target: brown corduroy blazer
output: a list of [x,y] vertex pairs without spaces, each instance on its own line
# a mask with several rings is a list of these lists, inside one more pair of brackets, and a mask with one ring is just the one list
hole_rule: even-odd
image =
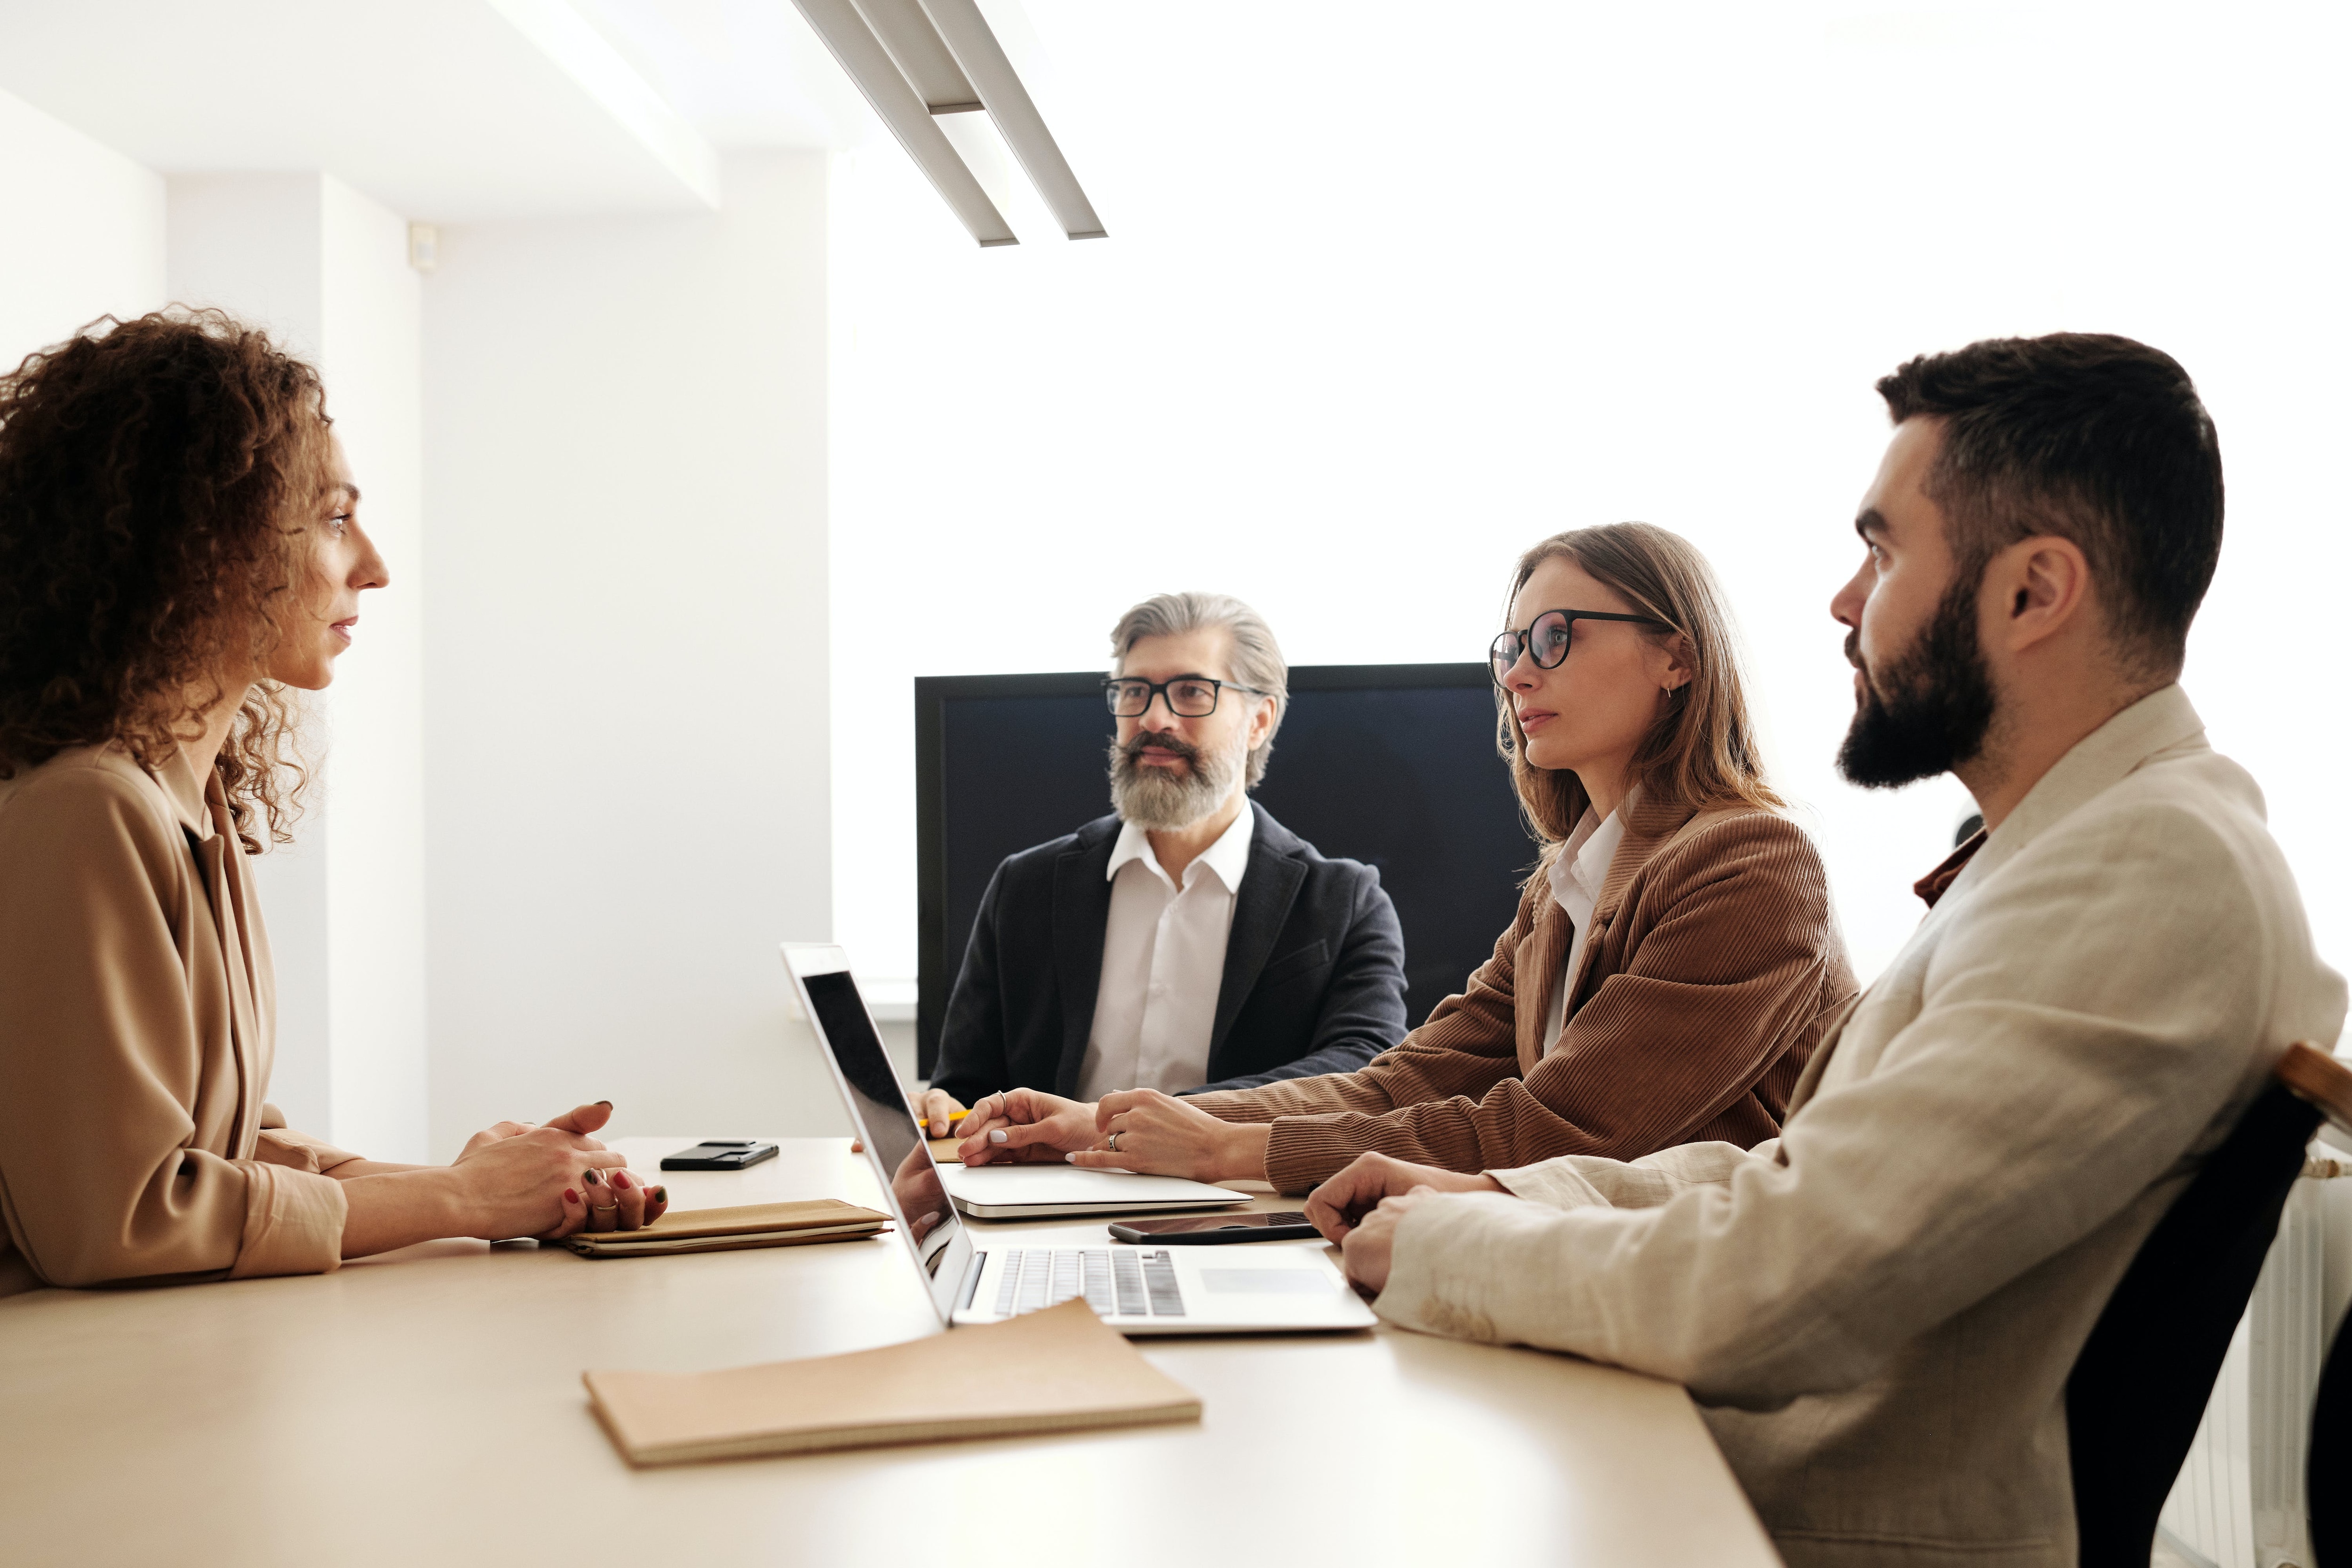
[[1628,1160],[1682,1142],[1719,1141],[1748,1147],[1777,1134],[1795,1082],[1823,1031],[1857,991],[1831,904],[1825,869],[1804,831],[1778,814],[1745,805],[1705,810],[1635,797],[1594,912],[1558,1050],[1546,1054],[1541,1035],[1575,933],[1544,877],[1530,879],[1515,921],[1462,992],[1438,1004],[1423,1025],[1360,1070],[1190,1097],[1190,1102],[1228,1121],[1271,1122],[1266,1179],[1285,1193],[1306,1192],[1366,1151],[1459,1171],[1509,1168],[1570,1152]]

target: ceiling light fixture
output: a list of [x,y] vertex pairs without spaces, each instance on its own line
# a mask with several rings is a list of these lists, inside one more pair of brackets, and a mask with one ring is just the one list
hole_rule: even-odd
[[974,0],[794,0],[799,8],[859,89],[982,247],[1018,244],[1017,237],[932,116],[985,110],[1070,239],[1105,237],[1105,229]]

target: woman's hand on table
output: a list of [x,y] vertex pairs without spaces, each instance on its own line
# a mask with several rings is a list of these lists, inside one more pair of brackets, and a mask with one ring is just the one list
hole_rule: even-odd
[[602,1128],[609,1120],[613,1109],[610,1101],[600,1101],[576,1108],[543,1124],[507,1121],[474,1134],[465,1144],[458,1157],[460,1161],[492,1143],[530,1131],[542,1125],[560,1130],[574,1137],[574,1147],[586,1151],[603,1151],[606,1146],[588,1134]]
[[667,1191],[625,1170],[626,1160],[590,1135],[610,1121],[610,1101],[579,1107],[541,1124],[502,1122],[472,1137],[448,1172],[462,1182],[478,1221],[464,1233],[490,1240],[527,1235],[551,1241],[577,1233],[638,1229],[667,1209]]
[[964,1118],[958,1157],[967,1165],[1010,1163],[1062,1163],[1070,1152],[1088,1148],[1095,1141],[1095,1107],[1034,1089],[1015,1089],[982,1097]]
[[1459,1173],[1405,1162],[1385,1154],[1368,1152],[1317,1187],[1307,1200],[1304,1212],[1328,1241],[1342,1243],[1376,1215],[1385,1200],[1407,1196],[1416,1192],[1448,1193],[1507,1191],[1487,1175]]
[[608,1101],[577,1108],[541,1124],[502,1122],[474,1136],[451,1165],[373,1172],[341,1180],[346,1206],[341,1252],[345,1258],[363,1257],[439,1237],[467,1237],[494,1241],[529,1236],[553,1241],[580,1232],[637,1229],[667,1211],[667,1194],[625,1170],[625,1158],[591,1136],[610,1119]]
[[1069,1159],[1076,1166],[1185,1177],[1204,1182],[1264,1179],[1269,1124],[1231,1123],[1220,1120],[1183,1100],[1151,1089],[1108,1093],[1094,1108],[1094,1137]]

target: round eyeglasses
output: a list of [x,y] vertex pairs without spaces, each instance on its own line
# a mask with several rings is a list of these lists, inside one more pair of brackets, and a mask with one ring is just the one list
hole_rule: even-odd
[[1555,609],[1539,614],[1528,628],[1519,631],[1505,630],[1493,640],[1489,651],[1493,677],[1497,685],[1504,685],[1523,651],[1539,669],[1556,668],[1566,658],[1571,643],[1573,624],[1578,620],[1632,623],[1671,631],[1671,624],[1645,616],[1616,613]]
[[1222,688],[1255,695],[1271,695],[1257,689],[1203,678],[1187,676],[1156,683],[1139,679],[1106,678],[1102,683],[1109,712],[1119,718],[1139,718],[1147,712],[1155,694],[1162,696],[1171,714],[1181,717],[1202,718],[1215,711]]

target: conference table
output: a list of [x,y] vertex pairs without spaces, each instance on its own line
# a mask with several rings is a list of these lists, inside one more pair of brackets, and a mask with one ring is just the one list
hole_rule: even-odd
[[[436,1242],[348,1264],[332,1275],[110,1291],[43,1290],[0,1301],[0,1560],[8,1563],[466,1564],[572,1561],[696,1568],[716,1563],[1034,1564],[1084,1559],[1130,1564],[1765,1564],[1780,1561],[1681,1387],[1563,1356],[1458,1342],[1386,1328],[1340,1334],[1142,1340],[1141,1353],[1202,1399],[1200,1423],[640,1469],[624,1463],[592,1415],[580,1378],[587,1368],[700,1370],[865,1349],[942,1331],[897,1237],[845,1243],[641,1259],[591,1260],[533,1243]],[[841,1138],[782,1140],[780,1157],[740,1173],[661,1173],[677,1209],[825,1195],[883,1207],[866,1161]],[[1097,1219],[988,1225],[986,1241],[1105,1242]],[[614,1140],[640,1173],[694,1138]],[[1251,1207],[1296,1207],[1256,1187]]]

